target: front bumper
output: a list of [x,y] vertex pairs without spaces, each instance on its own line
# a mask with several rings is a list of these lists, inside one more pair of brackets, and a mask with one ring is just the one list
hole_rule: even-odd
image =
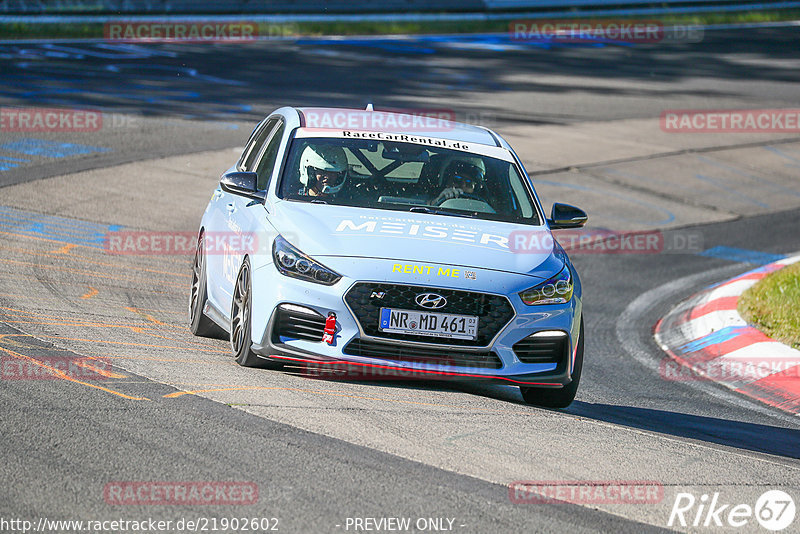
[[[576,289],[570,302],[558,305],[526,306],[516,294],[536,283],[536,278],[494,271],[473,270],[476,280],[441,280],[429,275],[387,276],[393,262],[370,259],[325,258],[324,263],[339,272],[359,272],[359,280],[345,277],[333,286],[325,286],[288,278],[279,274],[272,265],[265,265],[254,271],[253,352],[267,358],[320,367],[345,365],[363,370],[382,369],[392,373],[410,373],[416,378],[499,381],[506,384],[559,387],[570,383],[581,314],[580,282],[575,275]],[[400,286],[416,289],[480,293],[497,302],[498,298],[504,299],[513,312],[491,333],[478,339],[479,345],[460,342],[439,343],[420,336],[382,334],[364,326],[364,313],[354,311],[351,291],[366,280],[368,284]],[[536,350],[544,340],[529,337],[540,332],[560,333],[562,340],[558,348],[564,355],[557,361],[536,359]],[[318,313],[318,320],[303,321],[303,328],[286,333],[286,313],[279,307],[284,304],[300,306]],[[313,332],[331,312],[336,314],[336,331],[332,345],[313,339]],[[487,291],[488,286],[502,291]],[[357,265],[341,265],[358,261]]]

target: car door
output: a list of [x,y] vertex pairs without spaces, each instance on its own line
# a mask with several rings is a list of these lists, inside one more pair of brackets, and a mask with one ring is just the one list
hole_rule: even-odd
[[[235,256],[231,259],[231,263],[236,266],[234,276],[238,275],[238,268],[241,264],[245,254],[251,254],[255,248],[266,254],[270,251],[274,235],[267,220],[267,212],[263,202],[244,196],[239,196],[234,201],[235,206],[230,216],[230,225],[228,230],[232,232],[242,232],[244,246],[238,250],[234,248]],[[285,129],[284,121],[279,119],[249,170],[258,174],[257,189],[265,197],[274,172],[276,167],[277,158]]]
[[[209,279],[216,282],[208,284],[208,296],[214,305],[228,317],[230,313],[233,287],[243,255],[242,250],[248,245],[242,240],[247,237],[243,232],[251,232],[247,206],[254,200],[243,196],[224,191],[218,186],[212,198],[209,222],[206,232],[207,262]],[[279,122],[280,118],[270,118],[261,123],[253,132],[234,170],[243,171],[253,171]]]

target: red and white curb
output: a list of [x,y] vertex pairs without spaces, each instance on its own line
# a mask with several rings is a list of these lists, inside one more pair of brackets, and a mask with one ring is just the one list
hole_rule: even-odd
[[800,415],[800,351],[772,339],[748,324],[737,312],[738,299],[742,293],[767,275],[788,265],[800,261],[800,254],[764,266],[708,288],[694,295],[673,309],[654,326],[655,340],[670,357],[661,362],[660,370],[662,377],[668,380],[713,380],[743,394],[796,415]]

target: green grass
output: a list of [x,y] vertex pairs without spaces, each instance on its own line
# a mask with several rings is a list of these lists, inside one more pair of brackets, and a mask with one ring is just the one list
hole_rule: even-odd
[[767,276],[745,292],[739,300],[738,309],[743,318],[769,336],[797,348],[800,348],[800,263],[796,263]]
[[[371,21],[351,22],[306,22],[279,24],[267,23],[259,24],[259,34],[263,36],[283,37],[302,36],[346,35],[438,34],[463,33],[495,33],[508,31],[511,20],[470,21],[411,21],[375,22]],[[656,20],[668,24],[711,24],[734,23],[773,22],[800,19],[800,10],[775,10],[771,11],[759,11],[712,13],[685,15],[660,15],[625,18],[629,20]],[[103,23],[59,24],[37,24],[15,23],[13,24],[0,24],[0,39],[49,38],[103,38]],[[594,17],[587,14],[580,17],[581,20],[622,20],[622,17]],[[242,20],[247,21],[247,15],[242,15]],[[120,16],[119,20],[125,20],[125,16]]]

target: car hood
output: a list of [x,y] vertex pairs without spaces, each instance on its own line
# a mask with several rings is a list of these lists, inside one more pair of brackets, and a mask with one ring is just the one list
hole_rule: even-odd
[[[563,268],[565,257],[560,247],[553,244],[552,235],[547,227],[515,224],[458,217],[287,201],[279,201],[269,206],[269,220],[281,235],[305,254],[317,258],[327,256],[377,258],[395,260],[399,263],[419,262],[488,269],[528,275],[540,278],[548,278]],[[524,236],[524,243],[536,242],[536,246],[519,247],[520,235]]]

